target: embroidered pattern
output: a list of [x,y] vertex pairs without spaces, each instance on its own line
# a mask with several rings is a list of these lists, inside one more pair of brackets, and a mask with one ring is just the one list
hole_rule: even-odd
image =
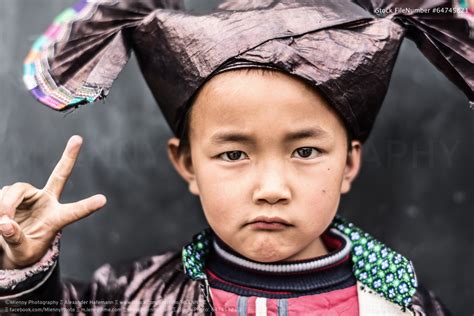
[[357,279],[380,295],[393,302],[404,307],[409,306],[416,291],[417,281],[412,263],[406,258],[389,248],[379,241],[351,223],[339,216],[337,216],[331,225],[336,228],[350,238],[352,245],[352,257],[354,274]]
[[206,275],[204,271],[204,267],[205,259],[210,250],[210,246],[212,241],[212,231],[208,228],[195,235],[192,242],[185,246],[182,250],[182,258],[184,270],[185,274],[190,278],[194,280],[198,280],[207,279]]
[[[386,299],[403,307],[408,307],[412,302],[412,296],[416,293],[417,281],[414,269],[412,264],[409,260],[388,247],[361,229],[337,215],[331,224],[331,227],[336,229],[350,239],[352,243],[351,255],[353,264],[353,269],[355,277],[362,283]],[[208,280],[204,270],[205,259],[210,250],[212,239],[212,232],[209,228],[195,235],[192,242],[185,246],[182,250],[183,267],[186,275],[193,280]]]

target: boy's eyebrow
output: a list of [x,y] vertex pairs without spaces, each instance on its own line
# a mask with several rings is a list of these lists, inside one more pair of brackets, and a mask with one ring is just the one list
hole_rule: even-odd
[[311,128],[308,128],[288,133],[285,137],[285,142],[289,142],[307,138],[324,138],[329,136],[328,132],[323,129],[319,127],[315,127]]
[[212,143],[217,145],[222,144],[228,142],[233,142],[250,143],[254,143],[254,142],[253,138],[249,135],[238,132],[219,132],[212,135],[210,139]]
[[[256,142],[253,137],[247,134],[239,132],[218,132],[210,137],[211,142],[215,144],[220,144],[228,142],[235,142],[248,143],[252,144]],[[285,135],[284,141],[289,142],[307,138],[314,138],[316,137],[321,138],[326,138],[329,134],[323,129],[318,127],[314,127],[291,132]]]

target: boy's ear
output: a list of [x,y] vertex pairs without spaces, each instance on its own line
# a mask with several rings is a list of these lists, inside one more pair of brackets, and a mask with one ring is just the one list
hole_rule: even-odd
[[197,184],[193,166],[191,156],[190,150],[185,150],[179,154],[179,146],[180,140],[175,137],[168,140],[167,148],[168,156],[174,167],[184,180],[188,183],[188,187],[190,192],[195,195],[199,195],[199,190]]
[[357,140],[352,140],[352,150],[348,151],[345,170],[344,171],[342,182],[341,191],[342,194],[349,192],[351,188],[351,184],[358,174],[360,169],[361,161],[362,150],[362,146],[361,142]]

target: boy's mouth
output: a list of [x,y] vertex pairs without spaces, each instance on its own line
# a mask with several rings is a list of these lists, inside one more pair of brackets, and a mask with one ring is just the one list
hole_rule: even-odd
[[274,217],[258,216],[252,220],[246,225],[248,225],[252,228],[256,229],[271,230],[281,230],[286,228],[292,226],[290,223],[283,219],[279,217]]

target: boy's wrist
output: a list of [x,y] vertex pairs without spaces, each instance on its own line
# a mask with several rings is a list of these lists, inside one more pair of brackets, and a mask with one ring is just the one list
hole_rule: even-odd
[[45,254],[37,260],[25,266],[19,266],[13,263],[4,253],[0,254],[0,261],[2,266],[0,272],[0,301],[4,296],[19,295],[24,291],[28,292],[33,287],[47,279],[56,265],[59,259],[59,245],[61,234],[61,232],[58,232],[55,237],[53,242]]

